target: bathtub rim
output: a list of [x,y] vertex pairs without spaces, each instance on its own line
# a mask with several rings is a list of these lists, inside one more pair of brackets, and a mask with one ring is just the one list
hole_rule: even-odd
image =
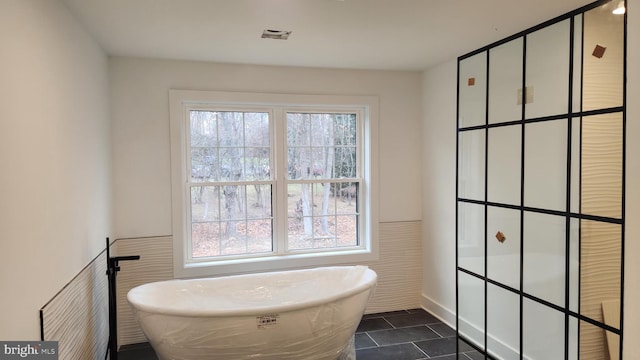
[[[277,271],[203,278],[185,279],[176,279],[152,282],[134,287],[127,294],[127,301],[134,310],[134,313],[142,312],[150,314],[183,317],[197,317],[201,318],[253,316],[278,313],[285,313],[337,302],[343,299],[355,296],[366,291],[372,291],[377,284],[377,273],[367,266],[359,265],[352,266],[328,266],[305,269]],[[149,305],[135,299],[135,293],[143,290],[147,287],[159,286],[166,283],[177,282],[215,282],[216,280],[249,277],[257,277],[263,275],[274,275],[293,272],[307,272],[315,270],[343,268],[359,268],[365,268],[362,277],[354,287],[330,296],[319,297],[304,301],[282,305],[254,306],[246,308],[226,309],[222,310],[210,309],[205,310],[199,309],[175,309],[170,307]]]

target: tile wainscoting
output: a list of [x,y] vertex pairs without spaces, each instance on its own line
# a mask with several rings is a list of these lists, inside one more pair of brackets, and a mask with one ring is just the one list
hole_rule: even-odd
[[126,298],[128,291],[137,286],[147,283],[173,279],[173,241],[171,236],[159,237],[120,239],[116,242],[116,251],[118,256],[139,255],[141,260],[120,263],[121,270],[118,276],[117,287],[118,333],[119,345],[138,343],[147,341],[135,319],[131,308]]
[[109,339],[108,294],[108,279],[106,275],[106,253],[104,250],[48,302],[40,309],[41,327],[41,340],[50,341],[59,341],[59,360],[87,359],[104,359]]

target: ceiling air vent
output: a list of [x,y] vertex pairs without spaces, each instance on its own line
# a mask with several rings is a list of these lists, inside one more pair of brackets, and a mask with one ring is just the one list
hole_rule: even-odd
[[287,40],[292,31],[288,31],[274,30],[268,29],[263,31],[262,38],[272,39]]

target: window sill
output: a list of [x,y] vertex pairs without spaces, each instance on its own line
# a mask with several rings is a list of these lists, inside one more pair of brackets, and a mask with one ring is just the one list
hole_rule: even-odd
[[354,250],[334,252],[279,255],[251,258],[223,260],[219,260],[207,262],[189,263],[182,266],[174,266],[174,278],[181,278],[215,276],[231,275],[244,273],[270,271],[278,271],[298,268],[324,266],[347,264],[355,264],[365,262],[378,260],[378,255],[377,251],[365,250]]

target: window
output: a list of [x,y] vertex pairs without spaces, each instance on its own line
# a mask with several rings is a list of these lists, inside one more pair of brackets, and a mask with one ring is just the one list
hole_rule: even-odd
[[173,202],[174,272],[177,277],[224,274],[272,269],[360,262],[377,259],[376,240],[377,216],[374,178],[375,168],[373,142],[376,138],[375,116],[377,111],[377,100],[372,97],[351,97],[186,91],[172,90],[171,97],[172,190]]
[[186,210],[188,221],[186,235],[190,261],[196,261],[242,255],[267,253],[273,250],[272,242],[273,226],[272,201],[271,159],[270,112],[209,109],[203,106],[190,107],[187,131],[188,147],[186,171],[192,174],[187,179],[186,195],[191,199]]

